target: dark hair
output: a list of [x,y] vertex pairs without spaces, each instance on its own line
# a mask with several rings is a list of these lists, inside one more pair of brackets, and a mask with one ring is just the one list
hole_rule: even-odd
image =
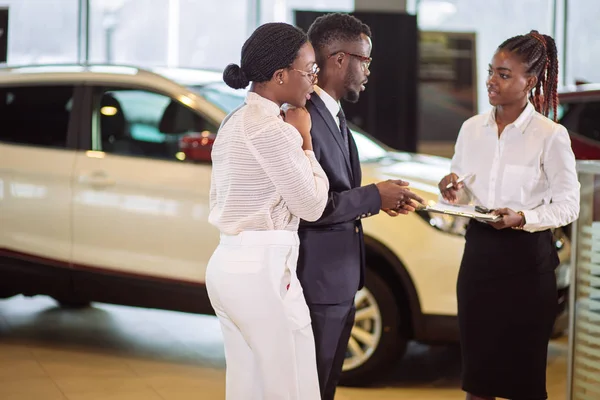
[[226,67],[223,74],[223,80],[229,86],[235,89],[246,88],[250,82],[265,82],[271,80],[275,71],[287,67],[293,63],[300,49],[308,40],[306,33],[297,27],[284,23],[267,23],[257,28],[244,44],[241,53],[241,66],[232,63]]
[[328,55],[322,54],[322,50],[331,44],[338,41],[347,42],[360,40],[361,34],[371,37],[371,31],[368,25],[365,24],[355,17],[348,14],[338,13],[331,13],[317,18],[310,27],[308,31],[308,36],[317,54],[317,60],[319,64],[323,64],[323,60],[318,59]]
[[537,76],[538,82],[536,86],[532,91],[530,95],[530,100],[534,105],[537,111],[548,117],[551,108],[553,111],[553,118],[556,123],[557,118],[558,98],[558,81],[559,77],[558,64],[559,64],[556,44],[553,38],[547,35],[543,35],[533,29],[529,34],[516,36],[507,40],[499,46],[499,49],[507,50],[520,56],[523,61],[527,64],[527,73]]

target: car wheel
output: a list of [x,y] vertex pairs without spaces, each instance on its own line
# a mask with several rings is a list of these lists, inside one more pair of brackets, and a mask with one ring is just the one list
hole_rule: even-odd
[[72,309],[77,309],[86,308],[90,306],[92,304],[88,301],[76,299],[70,299],[54,298],[54,300],[58,303],[61,308]]
[[355,297],[356,316],[348,346],[340,384],[347,386],[363,386],[371,384],[387,370],[389,365],[399,359],[405,353],[407,341],[403,334],[402,324],[408,322],[401,312],[393,292],[389,285],[375,272],[368,268],[366,272],[365,287],[359,291]]

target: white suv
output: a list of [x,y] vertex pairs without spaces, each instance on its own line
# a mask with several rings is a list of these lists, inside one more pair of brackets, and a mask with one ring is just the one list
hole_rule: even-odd
[[[74,65],[7,68],[0,72],[0,297],[50,295],[66,306],[85,305],[92,301],[209,314],[213,313],[204,284],[206,265],[219,240],[218,231],[207,222],[211,170],[210,151],[216,130],[226,114],[243,102],[243,94],[230,90],[221,83],[220,72],[164,69],[152,72],[131,67]],[[344,368],[344,384],[357,385],[369,382],[402,354],[409,339],[429,343],[458,341],[455,286],[464,243],[463,235],[465,221],[447,216],[416,213],[392,219],[384,214],[364,220],[368,268],[365,288],[356,295],[357,315]],[[437,200],[437,183],[449,170],[449,159],[392,151],[358,130],[354,130],[363,168],[363,184],[399,177],[411,182],[411,187],[428,201]],[[563,261],[568,260],[569,242],[562,234],[555,241]],[[557,300],[564,299],[567,282],[560,278]]]

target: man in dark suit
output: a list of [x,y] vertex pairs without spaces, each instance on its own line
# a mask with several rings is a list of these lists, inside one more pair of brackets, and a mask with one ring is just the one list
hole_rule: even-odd
[[340,99],[356,103],[368,80],[371,48],[370,28],[354,17],[344,14],[328,14],[317,19],[309,29],[308,35],[315,49],[318,64],[321,68],[314,94],[307,104],[312,120],[311,132],[315,154],[328,177],[330,184],[329,200],[323,215],[318,221],[311,223],[302,221],[299,229],[300,245],[300,255],[298,263],[298,273],[311,314],[313,330],[315,337],[320,388],[323,400],[332,400],[340,377],[355,314],[354,296],[364,283],[365,255],[361,219],[377,214],[382,210],[393,216],[414,211],[413,201],[424,201],[408,189],[408,183],[401,181],[387,181],[361,187],[361,172],[356,145],[347,127],[346,120],[340,105]]

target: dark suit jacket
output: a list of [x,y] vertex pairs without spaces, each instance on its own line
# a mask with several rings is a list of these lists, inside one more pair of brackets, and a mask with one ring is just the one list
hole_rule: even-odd
[[381,205],[381,198],[375,185],[361,186],[361,170],[356,145],[350,133],[350,154],[348,158],[339,128],[324,102],[317,94],[313,92],[312,99],[306,104],[312,119],[311,132],[314,152],[317,159],[327,175],[330,183],[329,197],[324,213],[318,221],[310,223],[302,220],[299,227],[300,247],[298,266],[298,276],[302,284],[307,302],[315,304],[337,304],[353,299],[357,290],[363,286],[365,265],[364,242],[361,219],[378,213]]

